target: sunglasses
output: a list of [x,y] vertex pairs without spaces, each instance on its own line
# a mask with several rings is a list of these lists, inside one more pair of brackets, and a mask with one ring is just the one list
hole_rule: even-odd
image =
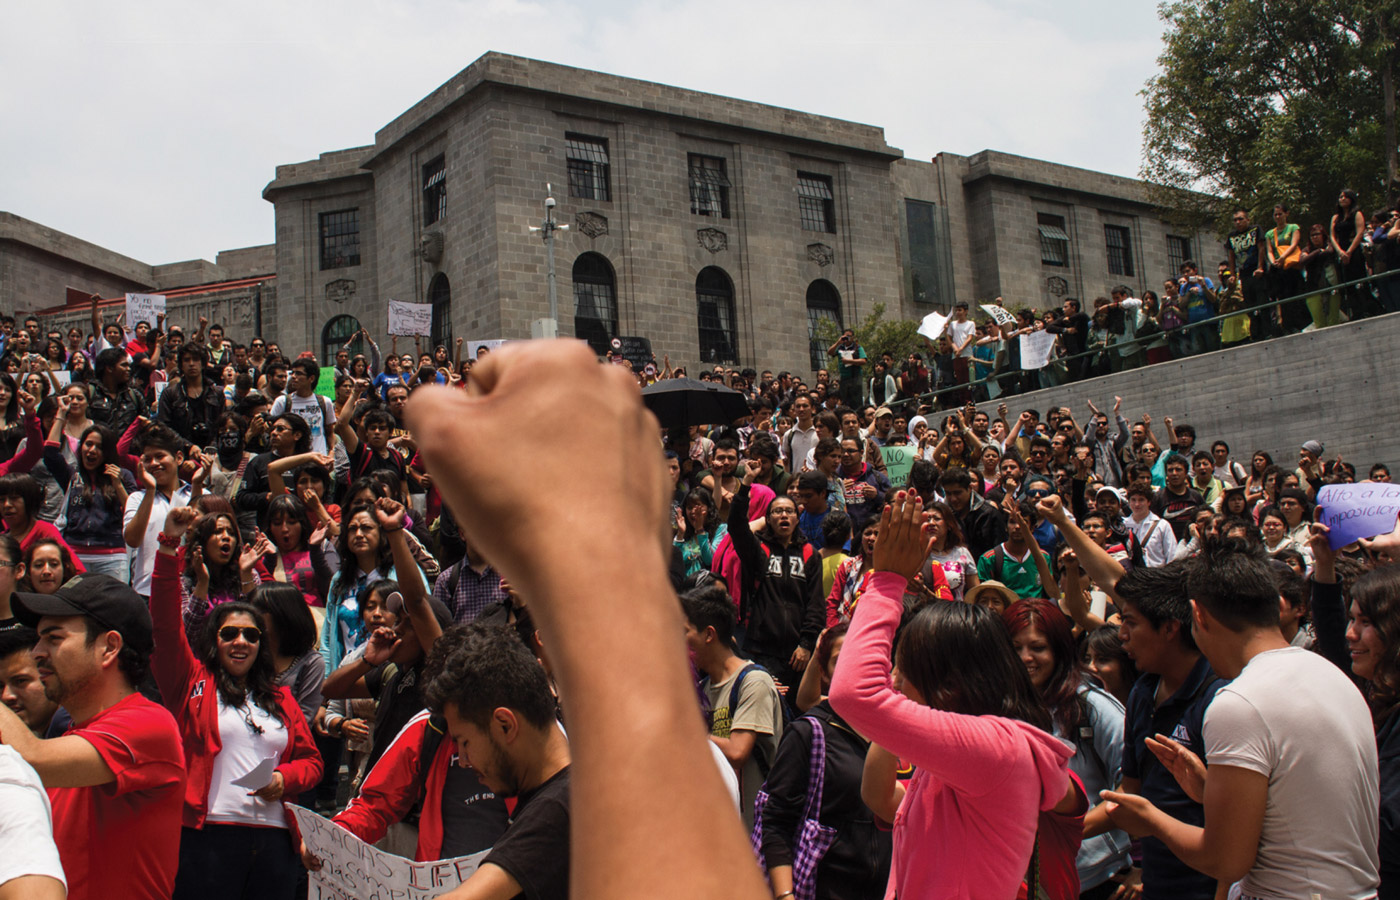
[[241,635],[246,642],[255,644],[260,642],[261,632],[258,628],[251,626],[240,627],[236,626],[224,626],[218,630],[218,638],[224,642],[233,642]]
[[1031,498],[1048,496],[1051,491],[1040,489],[1027,491],[1027,496]]

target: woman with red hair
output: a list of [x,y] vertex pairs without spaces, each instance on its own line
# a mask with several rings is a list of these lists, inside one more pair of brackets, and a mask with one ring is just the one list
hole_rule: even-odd
[[1082,781],[1092,807],[1084,818],[1083,841],[1076,859],[1082,898],[1107,898],[1119,888],[1114,876],[1129,865],[1129,837],[1113,827],[1100,803],[1100,790],[1113,789],[1120,783],[1126,710],[1118,700],[1091,680],[1077,652],[1070,621],[1056,605],[1044,599],[1022,599],[1002,613],[1016,653],[1025,666],[1032,684],[1053,718],[1053,734],[1073,745],[1075,752],[1067,767]]

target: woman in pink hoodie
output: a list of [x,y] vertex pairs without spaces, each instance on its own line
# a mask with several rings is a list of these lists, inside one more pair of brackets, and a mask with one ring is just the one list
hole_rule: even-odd
[[898,679],[891,681],[891,645],[902,615],[906,582],[919,572],[929,550],[918,496],[901,492],[885,510],[874,554],[875,574],[855,614],[833,678],[830,701],[834,709],[861,734],[917,768],[894,819],[894,855],[887,897],[1006,900],[1016,896],[1029,867],[1042,811],[1083,809],[1082,795],[1071,784],[1066,765],[1074,750],[1050,734],[1051,720],[1011,648],[1004,626],[989,610],[969,604],[930,603],[915,614],[904,631],[897,653]]

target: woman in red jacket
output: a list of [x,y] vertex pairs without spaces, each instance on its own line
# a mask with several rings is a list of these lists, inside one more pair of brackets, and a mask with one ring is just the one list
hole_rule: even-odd
[[[224,898],[293,898],[301,866],[283,797],[294,797],[318,784],[323,766],[300,707],[287,688],[277,686],[270,647],[262,640],[263,622],[255,607],[238,601],[215,606],[205,622],[199,655],[190,648],[181,616],[179,541],[199,515],[193,507],[171,509],[165,521],[153,574],[150,603],[155,635],[151,664],[165,703],[180,725],[187,769],[180,861],[173,897],[177,900],[220,900]],[[274,759],[271,775],[251,781],[244,778]]]

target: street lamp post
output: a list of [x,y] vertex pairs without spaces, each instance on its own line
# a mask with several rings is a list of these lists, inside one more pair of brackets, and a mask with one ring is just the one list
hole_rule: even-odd
[[545,199],[545,217],[540,226],[531,226],[528,231],[540,234],[547,250],[547,278],[549,309],[549,317],[545,319],[537,319],[532,323],[531,337],[535,339],[557,337],[558,327],[558,308],[554,251],[555,235],[556,231],[568,231],[569,225],[556,223],[554,217],[556,202],[552,194],[552,184],[547,184],[547,195]]

